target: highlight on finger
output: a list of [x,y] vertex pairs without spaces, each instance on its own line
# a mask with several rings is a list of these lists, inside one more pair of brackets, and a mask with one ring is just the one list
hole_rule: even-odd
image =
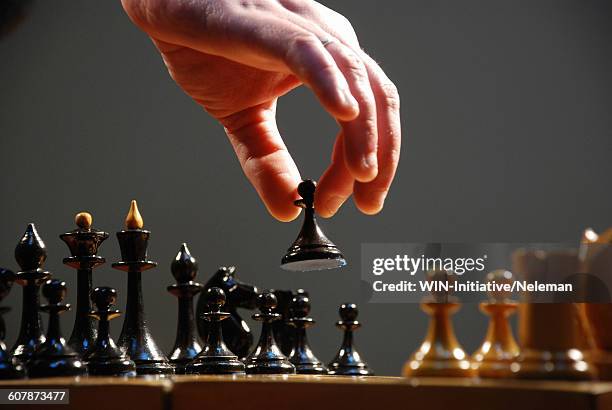
[[336,140],[332,156],[332,161],[329,167],[322,176],[319,181],[315,197],[315,207],[319,215],[325,218],[332,217],[350,196],[353,191],[353,186],[355,181],[345,164],[343,150],[344,137],[341,131]]

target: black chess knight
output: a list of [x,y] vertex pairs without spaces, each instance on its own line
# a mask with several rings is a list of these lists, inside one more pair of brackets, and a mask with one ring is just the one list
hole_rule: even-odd
[[[12,357],[10,355],[4,342],[6,332],[6,328],[3,315],[11,310],[9,307],[0,306],[0,380],[24,378],[26,375],[24,366]],[[9,294],[15,278],[15,274],[9,270],[0,268],[0,303]]]
[[314,199],[316,187],[316,183],[311,180],[303,180],[298,187],[298,192],[302,199],[295,201],[295,205],[304,208],[304,218],[302,227],[298,236],[281,261],[281,268],[291,271],[308,271],[330,269],[342,267],[346,265],[346,260],[336,245],[327,238],[317,223],[315,214],[314,203]]
[[147,259],[147,249],[150,232],[143,229],[143,221],[137,207],[136,201],[132,201],[130,209],[125,221],[125,230],[117,232],[122,260],[112,264],[113,268],[127,272],[128,276],[127,302],[124,322],[118,342],[118,346],[136,363],[138,375],[147,374],[165,375],[174,373],[174,368],[154,341],[145,319],[141,279],[143,271],[153,268],[158,264]]
[[96,309],[91,311],[90,315],[98,321],[98,328],[97,337],[94,343],[87,352],[84,358],[88,364],[88,372],[90,376],[121,376],[130,377],[136,375],[136,365],[124,352],[119,349],[110,335],[110,320],[116,318],[120,315],[120,311],[112,308],[116,301],[117,294],[115,289],[108,287],[98,287],[93,290],[91,297]]
[[294,345],[289,357],[290,362],[296,367],[296,373],[301,374],[327,374],[327,370],[323,364],[313,353],[308,341],[307,336],[306,329],[314,325],[314,320],[308,316],[311,308],[309,297],[303,294],[297,294],[293,299],[290,306],[290,315],[289,324],[295,328],[294,341]]
[[202,350],[192,362],[186,366],[186,373],[191,374],[245,374],[245,365],[239,360],[237,356],[228,349],[223,340],[221,322],[229,318],[230,314],[226,312],[221,312],[226,300],[226,296],[222,289],[214,287],[209,289],[203,296],[207,302],[208,311],[203,314],[203,319],[209,322],[207,337]]
[[350,303],[341,305],[339,311],[341,320],[336,323],[337,327],[343,330],[343,338],[341,346],[338,352],[332,361],[328,366],[328,373],[332,375],[339,375],[362,376],[373,375],[373,373],[362,359],[354,345],[353,336],[353,332],[361,326],[361,323],[357,321],[358,311],[357,305]]
[[[230,350],[240,358],[246,357],[250,351],[253,344],[253,335],[248,325],[240,315],[237,309],[239,308],[251,310],[255,309],[257,296],[258,292],[255,286],[240,281],[237,276],[235,267],[232,266],[228,267],[220,267],[210,279],[205,284],[204,289],[206,290],[216,286],[224,291],[227,299],[223,309],[230,314],[229,318],[222,321],[222,328],[224,341]],[[207,299],[203,296],[205,291],[204,290],[198,301],[196,312],[196,319],[199,333],[202,340],[206,340],[208,332],[209,322],[203,319],[203,314],[208,311]]]
[[203,285],[194,281],[198,270],[198,264],[196,260],[190,253],[185,243],[183,243],[177,255],[171,265],[171,271],[177,283],[169,286],[166,290],[178,298],[178,316],[176,337],[174,346],[169,356],[170,362],[176,366],[176,373],[181,374],[185,372],[185,365],[193,360],[202,349],[196,329],[193,306],[193,300],[194,296],[203,290]]
[[50,273],[42,268],[47,256],[46,247],[36,230],[34,224],[30,223],[27,227],[25,232],[15,249],[15,258],[21,269],[16,275],[16,282],[23,286],[23,297],[21,323],[18,337],[11,351],[12,356],[24,363],[30,360],[36,348],[46,340],[42,330],[41,319],[39,314],[40,296],[40,287],[43,282],[50,277]]
[[92,228],[92,216],[86,212],[80,212],[75,217],[76,228],[59,236],[68,246],[71,256],[64,258],[63,263],[77,270],[77,298],[74,327],[68,342],[71,347],[81,355],[85,354],[96,338],[96,328],[95,321],[89,314],[91,310],[90,296],[92,288],[92,270],[105,262],[104,258],[96,254],[102,242],[108,238],[108,233],[99,231]]
[[35,378],[69,376],[77,376],[86,374],[86,367],[81,358],[66,342],[61,333],[60,326],[60,315],[70,309],[70,305],[62,303],[66,295],[67,290],[65,282],[55,279],[46,281],[42,288],[43,295],[48,301],[47,305],[41,305],[41,310],[49,314],[49,320],[47,333],[45,342],[38,347],[28,365],[28,377]]
[[281,351],[275,340],[272,328],[272,322],[280,319],[280,314],[272,312],[277,304],[277,300],[274,294],[270,292],[264,292],[258,296],[258,305],[260,312],[253,315],[253,319],[262,322],[262,326],[259,341],[253,352],[245,359],[246,371],[249,374],[294,374],[296,370],[294,366]]

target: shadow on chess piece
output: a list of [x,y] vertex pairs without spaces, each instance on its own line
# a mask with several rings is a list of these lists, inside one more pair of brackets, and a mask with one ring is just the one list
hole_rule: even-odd
[[[569,303],[532,303],[533,294],[524,294],[525,302],[519,305],[519,343],[521,347],[520,355],[512,365],[512,369],[516,377],[527,379],[589,380],[595,378],[596,371],[587,354],[592,348],[588,327],[583,304]],[[531,281],[535,279],[552,282],[556,278],[564,278],[578,272],[579,266],[578,254],[574,250],[556,251],[519,250],[514,253],[513,258],[514,271],[524,279]],[[550,323],[556,324],[551,330]]]
[[178,283],[168,286],[167,291],[178,298],[178,314],[176,338],[173,348],[169,356],[170,362],[175,365],[177,374],[184,374],[186,365],[194,359],[202,349],[200,341],[196,331],[193,304],[193,297],[204,289],[203,285],[194,281],[198,270],[198,264],[196,260],[190,253],[187,245],[183,243],[177,255],[171,265],[171,272]]
[[336,323],[336,327],[343,330],[343,339],[339,350],[334,358],[328,365],[328,374],[333,375],[360,376],[369,376],[374,374],[365,361],[364,362],[354,345],[353,336],[353,332],[362,326],[357,319],[359,311],[357,305],[352,303],[347,303],[340,306],[339,311],[341,320]]
[[[256,287],[238,280],[236,276],[236,268],[232,266],[230,267],[220,267],[204,286],[205,291],[213,287],[217,287],[223,290],[227,299],[223,309],[230,314],[228,319],[222,321],[222,328],[224,340],[229,349],[241,359],[246,357],[249,353],[253,344],[253,335],[248,325],[240,315],[237,310],[239,308],[250,310],[255,309],[258,291]],[[196,311],[196,321],[201,339],[206,341],[208,331],[209,322],[202,319],[208,308],[205,296],[200,296],[198,300]]]
[[280,350],[275,340],[272,328],[272,322],[280,319],[280,314],[271,312],[277,305],[277,300],[275,295],[270,292],[262,292],[258,297],[258,307],[260,312],[253,315],[253,319],[262,322],[261,332],[258,344],[250,355],[245,360],[247,374],[295,374],[295,367]]
[[[518,306],[517,302],[509,299],[510,292],[500,291],[491,291],[488,296],[488,300],[480,304],[480,310],[490,318],[487,332],[484,341],[478,349],[472,356],[472,367],[477,370],[479,378],[505,378],[512,377],[511,365],[519,354],[519,348],[514,338],[508,317],[515,312]],[[514,279],[512,273],[506,270],[497,270],[489,273],[486,279],[489,283],[512,286]]]
[[476,375],[476,371],[471,368],[469,359],[456,337],[452,323],[451,316],[459,310],[461,304],[442,284],[456,281],[453,273],[443,270],[434,270],[426,273],[428,282],[439,283],[440,287],[434,286],[431,296],[425,298],[421,304],[421,309],[431,317],[426,337],[422,344],[405,364],[403,368],[403,375],[407,377],[472,377]]
[[41,310],[49,314],[49,320],[48,329],[45,342],[37,348],[31,360],[28,364],[28,376],[32,378],[57,377],[64,376],[78,376],[87,374],[86,368],[81,358],[66,342],[61,333],[60,326],[60,315],[70,309],[70,305],[62,303],[66,295],[67,291],[65,282],[55,279],[46,281],[42,288],[43,296],[48,300],[48,304],[40,306]]
[[94,343],[86,353],[84,359],[88,364],[88,372],[90,376],[118,376],[131,377],[136,376],[136,365],[126,354],[119,349],[110,335],[110,320],[119,317],[120,311],[112,308],[116,301],[117,293],[115,289],[108,287],[96,287],[91,294],[91,299],[97,309],[91,311],[90,315],[98,321],[98,328],[97,337]]
[[297,374],[327,374],[327,369],[319,359],[313,353],[307,338],[307,329],[315,324],[314,320],[308,316],[311,308],[309,297],[303,293],[298,293],[292,300],[289,311],[290,317],[289,324],[295,328],[294,337],[294,344],[289,356],[289,361],[295,366]]
[[99,231],[92,228],[92,215],[86,212],[80,212],[75,217],[76,228],[59,236],[68,246],[71,256],[63,259],[63,263],[77,270],[77,299],[74,326],[68,343],[79,355],[84,355],[96,339],[96,329],[95,320],[89,315],[92,308],[90,298],[92,287],[92,272],[94,268],[104,263],[105,259],[97,254],[98,249],[102,242],[108,238],[108,233]]
[[327,238],[317,223],[314,206],[314,199],[316,187],[316,182],[309,180],[304,180],[298,186],[298,194],[303,198],[295,201],[295,205],[304,209],[304,218],[302,227],[298,236],[287,252],[281,260],[281,268],[290,271],[312,271],[339,268],[346,265],[346,260],[336,245]]
[[202,350],[192,362],[186,365],[186,374],[245,374],[245,365],[239,360],[237,356],[228,349],[223,340],[222,329],[221,323],[230,317],[229,313],[221,311],[226,301],[226,297],[224,291],[216,286],[207,290],[205,295],[208,305],[208,312],[203,314],[203,319],[209,322],[207,337]]
[[34,225],[29,223],[23,236],[15,248],[15,258],[21,269],[16,275],[16,280],[23,288],[22,314],[19,334],[11,352],[12,356],[26,365],[33,355],[35,350],[45,341],[39,312],[40,298],[39,294],[41,284],[50,277],[50,273],[42,268],[47,256],[46,246],[38,234]]
[[174,367],[170,363],[153,338],[145,320],[142,286],[142,272],[156,267],[158,263],[147,260],[147,250],[150,231],[143,229],[144,224],[135,201],[131,201],[131,206],[125,221],[125,229],[116,233],[120,248],[122,260],[112,264],[113,268],[127,272],[128,278],[126,311],[122,330],[117,344],[136,364],[138,375],[162,375],[174,374]]
[[[0,306],[0,380],[15,379],[20,379],[26,377],[25,367],[15,359],[11,357],[4,342],[6,334],[6,328],[3,315],[10,311],[10,307],[4,307]],[[0,304],[9,293],[15,279],[15,274],[9,270],[0,268]]]

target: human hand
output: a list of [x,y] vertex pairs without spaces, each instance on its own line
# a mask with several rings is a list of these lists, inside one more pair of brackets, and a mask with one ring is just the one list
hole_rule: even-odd
[[375,214],[381,210],[399,160],[401,133],[399,111],[399,98],[396,88],[376,62],[362,51],[351,24],[341,15],[312,0],[122,0],[123,6],[133,22],[149,35],[160,52],[171,76],[181,88],[222,124],[246,175],[257,191],[271,214],[279,220],[288,221],[298,216],[300,209],[293,204],[300,175],[279,133],[276,122],[276,106],[278,98],[302,84],[310,87],[328,113],[334,117],[340,126],[330,165],[319,181],[315,201],[317,212],[326,218],[332,216],[352,193],[358,209],[367,214]]

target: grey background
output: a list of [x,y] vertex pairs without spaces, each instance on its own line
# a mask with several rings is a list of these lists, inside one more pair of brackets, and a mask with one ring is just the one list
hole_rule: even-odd
[[[352,264],[342,271],[298,274],[280,271],[279,260],[299,230],[299,224],[273,221],[244,177],[221,128],[172,82],[151,43],[125,16],[118,1],[54,1],[36,1],[28,19],[12,34],[0,41],[0,161],[1,200],[0,262],[14,270],[13,249],[29,221],[35,222],[49,249],[47,268],[73,285],[75,273],[60,262],[68,251],[57,235],[73,227],[73,214],[83,209],[94,213],[94,226],[112,233],[120,229],[131,198],[137,198],[147,227],[153,232],[149,255],[161,265],[144,276],[145,307],[154,336],[166,351],[171,347],[175,333],[176,300],[164,290],[172,281],[168,265],[184,240],[200,262],[200,280],[207,278],[219,264],[237,264],[242,279],[264,287],[309,289],[318,326],[311,332],[312,344],[321,359],[330,360],[341,339],[333,325],[340,302],[359,299],[361,242],[497,242],[576,241],[585,225],[601,229],[611,224],[612,194],[610,187],[612,143],[612,56],[610,52],[612,7],[608,1],[325,1],[352,21],[366,50],[378,60],[401,91],[404,134],[401,165],[383,212],[375,217],[363,216],[349,203],[324,227]],[[363,328],[357,338],[362,354],[379,374],[399,374],[402,364],[424,336],[427,321],[416,305],[361,305]],[[298,89],[280,101],[279,126],[303,176],[318,178],[328,163],[336,127],[307,89]],[[475,305],[465,305],[455,319],[458,336],[468,351],[473,351],[484,336],[486,322]],[[125,304],[125,274],[105,266],[95,271],[94,284],[118,287],[121,307]],[[17,288],[5,302],[15,309],[7,316],[10,345],[18,329],[21,292]],[[118,260],[118,247],[113,236],[101,249],[108,262]],[[72,325],[73,314],[67,314],[63,324],[67,336]],[[113,333],[119,334],[121,319],[114,322]]]

